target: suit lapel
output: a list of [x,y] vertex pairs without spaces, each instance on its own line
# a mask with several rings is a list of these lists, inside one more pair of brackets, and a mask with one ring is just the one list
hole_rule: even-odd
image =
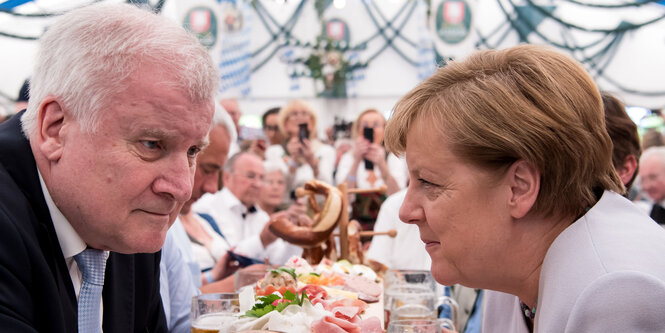
[[664,224],[665,222],[665,208],[658,204],[654,204],[650,213],[650,217],[658,223],[660,224]]
[[0,154],[0,161],[22,190],[24,195],[29,201],[36,218],[32,221],[24,221],[28,223],[33,223],[33,227],[37,234],[41,250],[58,287],[59,299],[63,313],[66,327],[69,331],[76,331],[77,315],[77,309],[76,296],[62,252],[40,184],[36,165],[29,142],[22,133],[20,121],[23,111],[1,125],[6,130],[0,131],[0,140],[4,146]]
[[117,253],[111,252],[107,264],[103,294],[103,304],[104,308],[103,321],[103,330],[105,333],[118,332],[133,332],[134,328],[135,310],[136,302],[135,298],[136,292],[134,255],[122,255]]

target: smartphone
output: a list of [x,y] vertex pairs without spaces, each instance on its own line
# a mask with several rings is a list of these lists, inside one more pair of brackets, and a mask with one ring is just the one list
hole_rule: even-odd
[[265,262],[252,258],[238,254],[232,251],[228,251],[229,255],[231,259],[237,261],[240,267],[244,267],[249,266],[253,264],[264,264]]
[[[363,130],[363,137],[369,141],[371,143],[375,142],[374,141],[374,129],[370,127],[364,127]],[[365,159],[364,161],[365,169],[368,170],[373,170],[374,168],[373,162],[370,161]]]
[[309,139],[309,135],[308,124],[306,123],[302,123],[298,125],[299,127],[299,138],[300,142],[304,144],[304,139]]

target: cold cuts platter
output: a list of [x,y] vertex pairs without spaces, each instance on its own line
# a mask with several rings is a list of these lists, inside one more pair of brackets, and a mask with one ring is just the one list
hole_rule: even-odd
[[383,307],[381,303],[382,285],[376,274],[369,267],[362,265],[354,265],[344,260],[335,263],[326,260],[313,267],[305,259],[293,257],[281,268],[268,271],[265,277],[254,285],[247,286],[239,292],[240,313],[237,319],[220,329],[220,332],[242,332],[256,330],[297,333],[380,333],[384,332],[382,326]]

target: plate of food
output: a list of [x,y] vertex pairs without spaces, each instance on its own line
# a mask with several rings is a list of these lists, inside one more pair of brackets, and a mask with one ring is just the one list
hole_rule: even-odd
[[[241,289],[239,293],[240,313],[237,319],[226,327],[222,327],[220,332],[269,331],[296,333],[315,333],[336,331],[376,333],[383,332],[381,314],[382,306],[378,303],[382,291],[380,282],[372,271],[343,262],[339,263],[325,262],[314,267],[310,266],[304,259],[293,257],[282,267],[268,271],[263,279],[254,284]],[[370,305],[378,306],[379,311],[374,311],[375,315],[370,315]]]

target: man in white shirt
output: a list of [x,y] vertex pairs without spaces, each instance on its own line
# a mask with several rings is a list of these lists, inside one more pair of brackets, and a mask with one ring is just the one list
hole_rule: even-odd
[[269,215],[255,205],[264,184],[264,169],[262,160],[254,154],[244,152],[235,155],[229,159],[225,165],[223,178],[224,189],[212,195],[206,193],[193,207],[194,211],[211,215],[219,225],[221,232],[233,247],[233,251],[246,256],[258,259],[268,258],[270,263],[274,265],[282,265],[291,255],[301,255],[302,248],[291,245],[278,238],[268,229]]

